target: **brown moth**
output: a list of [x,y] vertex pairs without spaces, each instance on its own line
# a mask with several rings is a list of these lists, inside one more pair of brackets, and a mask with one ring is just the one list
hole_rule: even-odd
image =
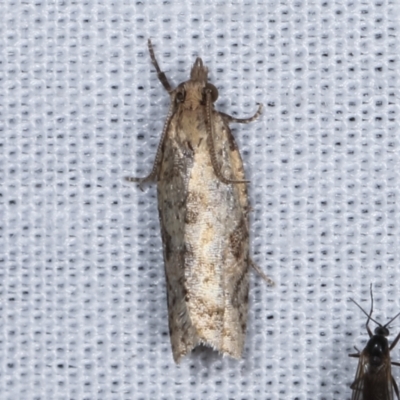
[[[361,307],[361,306],[351,299],[362,311],[367,317],[366,328],[370,338],[362,352],[357,351],[357,353],[349,354],[350,357],[359,358],[355,379],[351,386],[353,392],[351,400],[394,400],[394,392],[396,396],[399,400],[399,391],[396,382],[391,373],[391,365],[400,366],[400,363],[391,361],[390,352],[396,345],[400,338],[400,332],[396,337],[389,347],[387,337],[389,333],[388,325],[400,315],[399,313],[383,326],[372,318],[373,308],[373,303],[372,284],[370,288],[371,302],[371,309],[368,315]],[[375,330],[373,335],[370,329],[369,324],[370,319],[378,325]]]
[[[261,114],[261,106],[252,118],[238,119],[215,110],[213,104],[218,96],[218,90],[207,81],[208,70],[203,64],[201,58],[197,58],[192,68],[189,80],[172,89],[165,74],[161,71],[154,55],[150,39],[148,45],[150,56],[161,82],[170,95],[171,103],[151,173],[146,178],[126,178],[130,181],[143,183],[152,180],[157,180],[158,206],[161,229],[167,286],[170,337],[174,359],[176,363],[198,345],[203,344],[209,346],[223,354],[236,358],[241,358],[244,344],[248,307],[249,283],[249,269],[252,264],[249,254],[249,204],[243,165],[239,151],[229,127],[229,122],[248,123],[256,119]],[[262,276],[270,283],[269,278]]]

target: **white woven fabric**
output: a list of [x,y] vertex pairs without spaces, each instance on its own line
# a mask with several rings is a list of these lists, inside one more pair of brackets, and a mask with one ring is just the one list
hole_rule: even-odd
[[[374,283],[376,318],[383,322],[400,310],[399,294],[400,274],[399,35],[400,2],[396,0],[251,0],[131,1],[45,1],[23,2],[4,0],[0,4],[0,398],[5,400],[136,399],[336,399],[349,399],[357,361],[346,356],[356,346],[362,349],[367,339],[364,316],[348,298],[353,297],[369,310],[369,284]],[[176,367],[170,349],[162,253],[154,186],[147,186],[144,192],[122,180],[126,175],[144,175],[150,171],[170,100],[150,63],[146,41],[151,37],[158,61],[174,85],[186,80],[195,57],[200,55],[209,68],[211,81],[220,91],[217,109],[243,118],[254,114],[258,103],[264,103],[263,117],[249,125],[232,125],[244,159],[252,203],[251,238],[253,260],[276,281],[276,288],[269,288],[253,273],[245,354],[242,361],[223,358],[209,350],[198,349]],[[392,324],[390,340],[400,331],[399,319]],[[394,349],[392,359],[400,361],[400,349]],[[400,370],[394,366],[394,376],[400,379]]]

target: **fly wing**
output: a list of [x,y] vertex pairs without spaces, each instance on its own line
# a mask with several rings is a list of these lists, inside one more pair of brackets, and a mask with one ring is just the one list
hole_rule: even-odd
[[365,371],[368,369],[368,358],[363,354],[361,354],[359,360],[356,373],[355,378],[353,382],[350,387],[353,391],[351,400],[364,400],[363,394],[364,390]]
[[369,363],[369,356],[362,351],[360,357],[354,382],[352,383],[351,388],[353,392],[351,400],[394,400],[393,380],[391,374],[390,358],[377,367],[373,368],[372,369]]

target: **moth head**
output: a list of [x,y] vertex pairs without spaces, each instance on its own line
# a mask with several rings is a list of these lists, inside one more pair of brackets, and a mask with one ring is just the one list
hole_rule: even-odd
[[207,92],[211,92],[211,101],[214,103],[218,98],[218,89],[213,85],[207,81],[208,77],[208,68],[203,64],[203,60],[198,56],[195,62],[190,73],[190,81],[197,83],[201,86],[202,90],[202,96],[204,101],[206,96]]
[[179,85],[174,91],[175,95],[175,101],[177,104],[182,103],[182,106],[185,108],[193,109],[199,106],[204,106],[206,103],[207,96],[211,96],[211,102],[213,103],[217,100],[218,96],[218,92],[217,88],[213,85],[209,83],[202,85],[196,82],[190,80],[186,82]]
[[200,106],[204,106],[206,103],[207,96],[210,96],[211,102],[214,103],[218,97],[218,91],[216,87],[207,81],[208,69],[204,65],[201,58],[197,58],[191,70],[190,79],[189,81],[182,83],[175,89],[175,100],[177,104],[182,103],[183,108],[194,109]]
[[193,109],[204,106],[207,102],[207,95],[213,104],[218,99],[218,91],[216,87],[207,81],[208,73],[208,69],[204,65],[202,59],[198,57],[195,62],[191,70],[190,80],[180,84],[174,91],[175,97],[175,101],[178,105],[180,102],[185,109]]

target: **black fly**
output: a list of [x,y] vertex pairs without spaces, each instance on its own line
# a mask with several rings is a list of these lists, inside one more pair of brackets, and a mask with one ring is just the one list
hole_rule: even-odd
[[[356,349],[357,353],[348,356],[359,358],[359,361],[356,374],[355,379],[351,386],[353,391],[352,400],[394,400],[394,392],[399,400],[399,391],[396,382],[391,373],[391,365],[400,366],[400,363],[391,361],[390,356],[390,352],[396,345],[400,338],[400,332],[396,337],[390,346],[387,339],[389,332],[388,325],[400,315],[399,313],[383,326],[372,318],[373,309],[373,305],[372,284],[370,288],[371,302],[371,309],[369,315],[352,299],[351,299],[363,312],[368,318],[366,324],[367,331],[370,338],[366,346],[361,353]],[[368,325],[370,320],[374,322],[378,325],[375,330],[373,335]]]

